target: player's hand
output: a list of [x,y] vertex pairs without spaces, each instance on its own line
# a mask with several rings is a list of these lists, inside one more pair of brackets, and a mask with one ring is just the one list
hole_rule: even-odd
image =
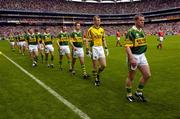
[[90,50],[87,48],[86,49],[86,55],[89,57],[91,57],[91,53],[92,54]]
[[136,70],[137,66],[137,60],[135,58],[131,58],[130,61],[131,70]]
[[72,50],[77,51],[77,48],[75,47],[72,48],[74,49]]
[[107,48],[105,49],[106,55],[107,57],[109,54],[109,50]]

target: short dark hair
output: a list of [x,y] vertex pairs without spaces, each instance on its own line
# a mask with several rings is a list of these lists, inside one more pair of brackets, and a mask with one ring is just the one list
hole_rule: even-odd
[[81,24],[80,23],[78,20],[76,23],[75,21],[75,27],[77,24]]
[[144,15],[142,14],[136,14],[134,17],[134,19],[135,21],[139,19],[139,17],[144,17]]

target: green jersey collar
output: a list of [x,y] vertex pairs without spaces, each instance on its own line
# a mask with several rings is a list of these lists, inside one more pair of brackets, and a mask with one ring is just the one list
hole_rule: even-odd
[[136,30],[140,32],[142,32],[142,28],[140,28],[140,31],[135,25],[132,27],[135,31]]

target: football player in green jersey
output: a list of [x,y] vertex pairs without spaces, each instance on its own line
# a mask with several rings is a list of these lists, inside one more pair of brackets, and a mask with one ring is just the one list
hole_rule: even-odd
[[42,42],[42,34],[37,30],[39,29],[35,29],[35,34],[39,43],[38,46],[38,50],[41,56],[41,61],[43,64],[44,58],[44,46]]
[[12,51],[15,51],[15,42],[14,33],[11,31],[8,36],[9,44],[10,42],[10,47]]
[[135,95],[140,101],[145,102],[147,101],[143,95],[143,89],[144,87],[151,75],[149,66],[147,60],[145,56],[146,48],[147,50],[146,38],[145,34],[143,30],[144,24],[145,19],[143,15],[139,14],[134,17],[135,23],[135,24],[133,27],[129,29],[127,34],[126,37],[126,42],[125,46],[127,55],[129,69],[128,76],[126,81],[127,97],[128,101],[131,102],[135,101],[135,99],[132,94],[132,84],[135,76],[136,70],[137,69],[139,69],[142,75],[137,89],[135,93]]
[[21,54],[24,55],[26,48],[26,37],[24,33],[24,31],[20,31],[17,37],[19,49]]
[[83,40],[83,32],[81,30],[80,26],[80,22],[76,22],[75,24],[75,28],[73,32],[71,34],[71,38],[70,43],[72,47],[72,74],[75,74],[75,70],[74,68],[76,61],[77,58],[79,58],[83,74],[83,79],[87,79],[89,77],[86,72],[84,60],[84,56],[83,45],[84,41]]
[[37,66],[38,56],[38,41],[36,35],[35,36],[34,31],[31,27],[28,31],[29,33],[27,35],[27,39],[29,50],[30,56],[33,62],[32,67],[33,67]]
[[67,27],[65,26],[62,27],[62,31],[59,35],[58,33],[57,39],[58,37],[57,43],[60,57],[59,58],[60,68],[62,71],[62,60],[64,55],[66,55],[68,60],[69,67],[69,71],[72,71],[71,58],[70,50],[69,46],[69,42],[70,38],[68,33],[67,32]]
[[[53,62],[54,58],[54,51],[53,42],[53,38],[51,34],[49,29],[47,28],[46,27],[44,33],[42,37],[42,41],[44,45],[45,49],[45,59],[47,66],[48,67],[49,67],[53,68],[54,66]],[[48,61],[48,56],[50,52],[51,58],[51,62]]]

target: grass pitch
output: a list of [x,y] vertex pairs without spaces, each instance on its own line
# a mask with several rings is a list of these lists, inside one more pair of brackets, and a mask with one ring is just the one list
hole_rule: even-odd
[[[9,57],[28,71],[46,84],[80,109],[87,114],[93,119],[167,119],[179,119],[180,105],[180,93],[179,89],[180,83],[180,73],[179,75],[180,67],[180,36],[167,36],[164,42],[164,46],[162,50],[158,50],[156,47],[157,43],[158,43],[155,36],[148,36],[147,40],[148,44],[148,49],[146,53],[147,58],[150,65],[152,76],[145,87],[144,92],[145,96],[148,98],[149,102],[145,103],[136,102],[132,103],[127,102],[126,97],[126,91],[124,86],[127,73],[126,57],[124,48],[120,47],[115,47],[115,37],[107,37],[108,46],[110,54],[107,58],[107,67],[101,76],[102,80],[102,83],[100,87],[95,87],[93,83],[93,79],[87,80],[82,80],[80,64],[79,64],[78,60],[76,66],[76,75],[72,76],[68,71],[68,67],[66,58],[63,59],[64,71],[59,71],[57,46],[55,49],[55,58],[54,62],[55,66],[53,69],[47,68],[45,64],[39,63],[38,67],[34,68],[31,67],[31,61],[27,53],[25,56],[20,55],[17,50],[13,53],[10,49],[7,41],[0,41],[0,50]],[[8,61],[0,54],[0,119],[79,119],[79,117],[67,107],[33,81],[33,80]],[[87,71],[91,76],[92,66],[91,59],[86,57],[85,60]],[[137,88],[139,78],[141,73],[137,72],[136,78],[134,82],[133,91]]]

